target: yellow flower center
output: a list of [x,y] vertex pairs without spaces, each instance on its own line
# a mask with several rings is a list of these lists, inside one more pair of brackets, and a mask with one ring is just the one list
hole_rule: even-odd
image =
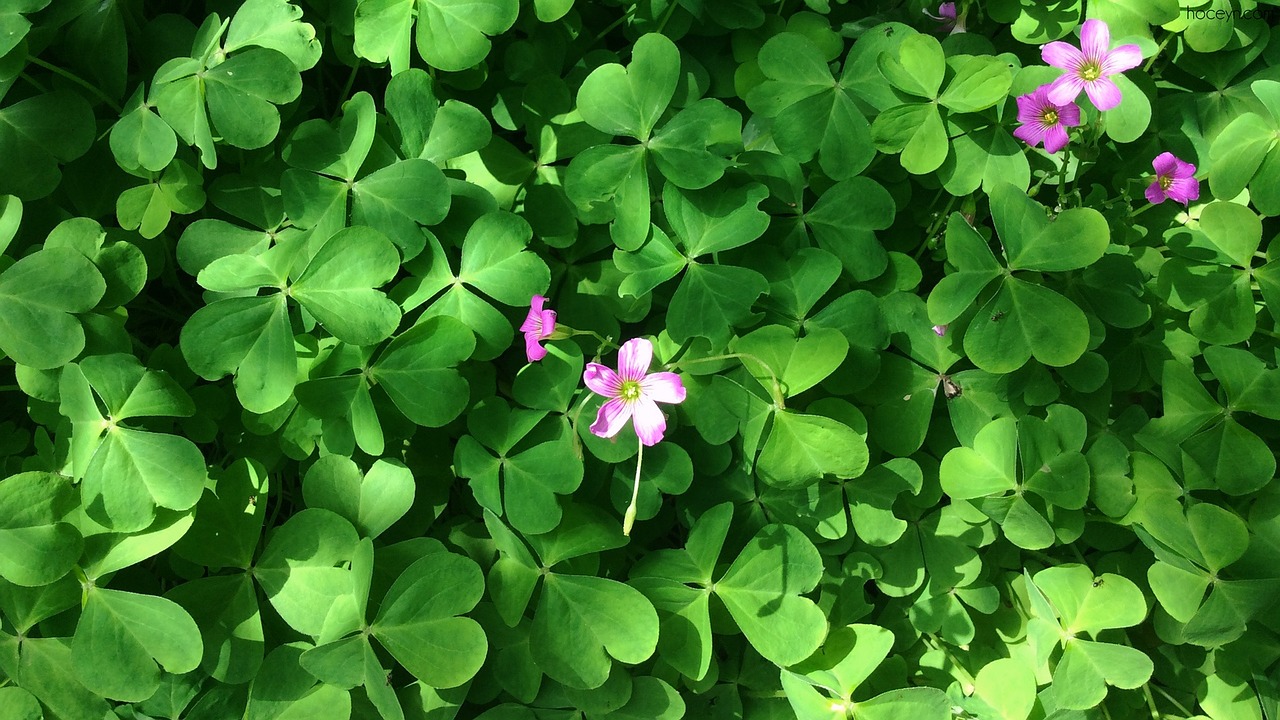
[[1052,110],[1048,110],[1043,113],[1042,118],[1042,123],[1047,126],[1052,126],[1057,124],[1059,120],[1059,116],[1057,112]]
[[1087,63],[1080,68],[1079,77],[1086,82],[1091,82],[1099,79],[1102,75],[1102,69],[1100,65],[1096,63]]
[[1167,191],[1171,186],[1174,178],[1167,176],[1159,176],[1159,185],[1163,191]]
[[636,381],[623,381],[620,387],[619,396],[626,401],[633,401],[640,398],[642,391],[640,384]]

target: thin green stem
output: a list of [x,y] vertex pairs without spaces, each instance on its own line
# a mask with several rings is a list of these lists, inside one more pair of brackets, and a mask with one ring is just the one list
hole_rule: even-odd
[[1130,214],[1130,218],[1136,217],[1142,213],[1147,211],[1159,205],[1155,203],[1148,203],[1148,204],[1136,210],[1131,210]]
[[678,4],[675,0],[671,0],[671,1],[666,10],[657,27],[656,32],[660,34],[673,14],[675,9]]
[[611,32],[634,15],[635,9],[639,4],[632,6],[621,16],[608,25],[595,36],[583,47],[584,55],[586,50],[592,47],[599,42]]
[[1177,700],[1161,687],[1158,685],[1152,685],[1148,682],[1148,686],[1152,688],[1163,696],[1169,702],[1185,717],[1191,717],[1193,714]]
[[37,57],[29,55],[26,60],[30,63],[48,70],[80,86],[90,92],[103,101],[118,114],[122,112],[121,106],[101,90],[78,76],[60,67],[44,61]]
[[574,411],[570,420],[571,432],[575,454],[578,460],[582,460],[583,456],[580,437],[577,428],[581,413],[585,406],[592,396],[591,392],[585,392],[580,402]]
[[17,385],[5,385],[0,387],[0,392],[9,391],[21,391],[21,388]]
[[1144,683],[1143,687],[1143,691],[1150,715],[1153,720],[1160,720],[1161,715],[1156,705],[1148,683]]
[[349,97],[355,81],[357,73],[361,66],[361,60],[358,56],[352,68],[343,87],[342,93],[339,96],[338,108],[335,111],[335,117],[341,109],[344,99]]
[[580,336],[584,335],[593,337],[599,341],[600,345],[597,351],[597,356],[601,350],[608,349],[620,349],[620,346],[612,342],[612,338],[607,338],[594,331],[588,330],[572,330],[572,336]]
[[1069,147],[1063,148],[1062,164],[1059,170],[1057,187],[1059,204],[1060,208],[1065,205],[1066,187],[1066,178],[1070,157],[1070,152]]
[[638,448],[636,470],[633,486],[633,490],[630,503],[624,516],[623,529],[624,536],[629,536],[634,524],[636,516],[642,464],[643,451],[644,445],[642,441],[638,441]]
[[680,363],[673,362],[665,364],[664,369],[669,370],[677,367],[728,359],[751,360],[759,364],[768,374],[772,384],[771,393],[775,404],[780,410],[785,408],[782,386],[777,377],[768,364],[756,356],[748,353],[727,353],[720,355],[703,357],[680,362]]
[[1161,54],[1164,49],[1174,36],[1176,34],[1172,32],[1167,32],[1166,36],[1158,46],[1156,51],[1148,60],[1145,64],[1142,69],[1143,72],[1149,72],[1156,60]]

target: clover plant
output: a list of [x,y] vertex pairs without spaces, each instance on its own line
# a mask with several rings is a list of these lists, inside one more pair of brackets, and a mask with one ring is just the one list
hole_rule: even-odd
[[860,3],[838,0],[13,0],[0,7],[0,720],[942,720],[1280,720],[1280,44],[1277,0],[912,0]]

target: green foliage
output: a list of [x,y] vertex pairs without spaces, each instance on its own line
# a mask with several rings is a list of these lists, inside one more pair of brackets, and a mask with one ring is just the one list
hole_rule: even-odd
[[[573,0],[243,0],[197,3],[10,1],[0,18],[0,720],[133,718],[282,720],[1085,719],[1273,720],[1280,715],[1280,502],[1276,449],[1280,440],[1280,57],[1265,2],[959,0],[955,31],[934,19],[939,3]],[[1136,44],[1142,62],[1112,76],[1123,102],[1102,113],[1084,93],[1065,148],[1027,147],[1027,96],[1062,75],[1043,60],[1047,43],[1079,44],[1085,21],[1106,22],[1111,47]],[[641,448],[631,427],[605,439],[590,429],[617,409],[583,383],[634,337],[655,348],[648,373],[675,373],[685,393],[664,395],[662,441]],[[1165,151],[1194,166],[1200,195],[1151,204],[1145,196]],[[523,324],[536,295],[557,320],[540,334]],[[548,353],[528,362],[526,341]]]

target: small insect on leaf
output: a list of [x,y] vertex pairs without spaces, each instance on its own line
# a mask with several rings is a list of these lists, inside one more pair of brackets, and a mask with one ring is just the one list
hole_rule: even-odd
[[1092,586],[1096,588],[1101,586],[1104,584],[1104,580],[1102,577],[1098,577],[1093,580]]
[[944,395],[948,400],[960,397],[963,393],[963,388],[948,375],[943,374],[941,378]]
[[991,316],[991,322],[999,322],[1007,315],[1006,311],[1000,311]]

